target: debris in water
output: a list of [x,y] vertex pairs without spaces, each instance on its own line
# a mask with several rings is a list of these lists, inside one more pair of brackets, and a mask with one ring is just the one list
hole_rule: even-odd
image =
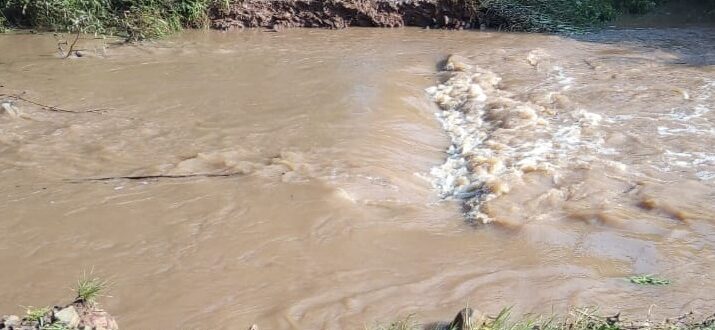
[[644,285],[667,285],[671,283],[671,281],[666,279],[656,277],[656,276],[649,274],[647,275],[643,275],[631,276],[629,279],[630,282],[635,284]]
[[19,118],[21,114],[20,111],[9,102],[4,102],[0,104],[0,108],[2,108],[2,113],[7,115],[12,118]]

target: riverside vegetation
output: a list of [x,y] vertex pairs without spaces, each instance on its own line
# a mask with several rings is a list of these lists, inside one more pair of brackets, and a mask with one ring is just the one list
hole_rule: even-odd
[[25,307],[26,311],[23,317],[15,315],[5,315],[0,318],[0,330],[72,330],[77,329],[108,330],[115,330],[119,328],[113,317],[99,307],[97,299],[104,295],[109,283],[107,281],[86,273],[77,282],[74,289],[76,295],[72,303],[62,306]]
[[[222,12],[227,12],[232,3],[231,0],[0,0],[0,29],[5,30],[9,28],[28,28],[49,31],[123,36],[129,40],[141,40],[161,37],[184,28],[201,28],[209,25],[211,15],[220,16]],[[443,0],[455,5],[463,6],[483,17],[492,27],[512,30],[533,31],[566,31],[595,26],[611,20],[619,13],[645,13],[667,0],[548,0]],[[700,0],[709,3],[710,10],[715,12],[715,0]]]

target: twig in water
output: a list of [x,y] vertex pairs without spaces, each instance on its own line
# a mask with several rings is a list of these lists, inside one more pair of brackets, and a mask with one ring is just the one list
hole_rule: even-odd
[[0,94],[0,96],[5,96],[30,103],[31,104],[39,106],[44,110],[57,112],[78,114],[83,113],[92,113],[101,114],[105,111],[109,110],[108,108],[92,109],[84,111],[77,111],[69,110],[61,108],[54,106],[50,106],[31,100],[19,95],[15,94]]
[[122,176],[114,176],[102,177],[88,178],[72,180],[71,183],[76,183],[96,181],[130,180],[140,180],[163,179],[177,179],[188,178],[203,177],[207,178],[220,177],[230,177],[244,175],[244,172],[232,172],[230,173],[204,173],[194,174],[172,175],[168,174],[150,175]]
[[69,58],[70,57],[77,42],[80,36],[80,30],[77,30],[74,41],[72,43],[69,47],[69,49],[65,57],[65,58]]

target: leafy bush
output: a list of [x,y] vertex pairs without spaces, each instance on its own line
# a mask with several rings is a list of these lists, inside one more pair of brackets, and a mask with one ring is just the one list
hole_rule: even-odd
[[616,14],[616,10],[611,0],[506,0],[485,0],[481,3],[487,16],[501,21],[496,25],[503,25],[513,30],[536,31],[560,31],[577,29],[595,25],[613,19]]
[[108,0],[8,0],[5,4],[3,12],[9,13],[15,20],[16,25],[37,27],[35,28],[57,31],[76,31],[88,33],[107,33],[107,27],[111,25],[113,17]]
[[129,40],[138,40],[159,38],[181,29],[181,20],[171,8],[169,2],[164,2],[153,0],[140,0],[138,1],[128,1],[123,4],[126,8],[120,21],[124,32]]
[[9,23],[16,26],[37,28],[42,30],[63,31],[104,34],[118,34],[123,35],[132,40],[137,40],[161,37],[186,27],[192,27],[197,28],[206,26],[208,22],[208,12],[213,2],[209,0],[0,0],[0,17],[10,17]]

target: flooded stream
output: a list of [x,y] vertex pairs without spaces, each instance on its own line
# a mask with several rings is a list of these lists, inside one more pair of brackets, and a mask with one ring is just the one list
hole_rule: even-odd
[[[491,313],[512,304],[517,312],[560,312],[571,306],[602,305],[604,309],[644,317],[650,312],[661,319],[695,309],[715,309],[715,80],[715,30],[708,28],[627,30],[568,38],[548,35],[463,31],[402,29],[289,30],[278,33],[191,31],[160,42],[119,46],[100,40],[84,40],[84,58],[59,59],[52,35],[0,35],[0,94],[26,93],[6,104],[18,115],[0,114],[0,265],[0,310],[10,312],[65,299],[82,271],[91,270],[114,283],[103,304],[125,329],[242,329],[255,322],[263,329],[351,329],[412,313],[427,321],[447,318],[466,304]],[[674,282],[664,287],[638,287],[625,279],[634,274],[658,274]],[[440,72],[439,63],[450,54],[460,55],[458,72]],[[26,100],[67,110],[92,112],[72,113],[44,110]]]

